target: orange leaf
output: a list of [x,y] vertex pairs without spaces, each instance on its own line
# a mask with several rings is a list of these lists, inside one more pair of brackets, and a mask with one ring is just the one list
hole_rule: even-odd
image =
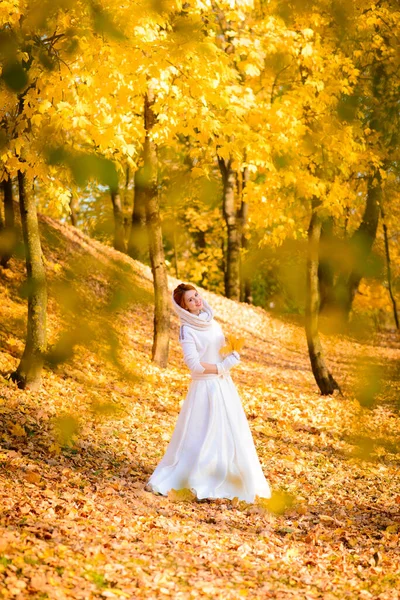
[[35,472],[28,472],[27,474],[26,472],[25,479],[30,483],[36,484],[40,483],[41,479],[41,475]]

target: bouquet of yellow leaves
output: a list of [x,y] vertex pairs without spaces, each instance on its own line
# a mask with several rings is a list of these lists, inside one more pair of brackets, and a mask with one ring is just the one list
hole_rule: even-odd
[[228,355],[235,351],[240,353],[242,351],[244,344],[244,338],[240,337],[236,337],[235,335],[229,334],[226,337],[227,344],[221,348],[220,353],[223,355]]

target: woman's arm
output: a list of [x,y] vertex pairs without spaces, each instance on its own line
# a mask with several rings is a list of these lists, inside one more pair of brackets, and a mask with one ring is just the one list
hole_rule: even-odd
[[218,374],[218,369],[216,364],[207,363],[199,361],[199,355],[196,348],[194,340],[190,334],[186,333],[186,337],[184,340],[180,340],[181,345],[183,349],[185,363],[189,368],[192,372],[206,374]]
[[186,364],[192,373],[209,374],[215,374],[217,375],[229,371],[229,369],[240,361],[239,353],[232,353],[221,362],[217,364],[211,363],[201,362],[199,356],[196,346],[195,341],[191,335],[187,333],[184,339],[179,339],[183,350],[185,364]]
[[195,341],[191,334],[185,330],[185,337],[180,338],[180,343],[182,347],[184,356],[184,361],[187,366],[191,372],[198,373],[204,373],[205,369],[201,364],[198,351],[197,352]]
[[205,363],[199,363],[205,369],[203,374],[216,374],[220,375],[229,372],[231,368],[238,364],[240,361],[240,357],[239,352],[233,351],[219,363],[215,364]]
[[218,374],[218,372],[217,365],[215,364],[200,362],[201,366],[205,369],[203,373],[204,374]]

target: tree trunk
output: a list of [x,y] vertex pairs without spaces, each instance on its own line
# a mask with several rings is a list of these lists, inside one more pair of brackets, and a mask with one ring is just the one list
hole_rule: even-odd
[[388,285],[388,289],[392,304],[393,310],[393,314],[397,330],[399,328],[399,321],[397,309],[397,305],[392,286],[391,261],[389,244],[389,240],[387,226],[385,220],[385,214],[384,209],[381,203],[380,209],[381,213],[384,236],[385,251],[387,272]]
[[145,189],[146,185],[144,167],[140,167],[135,173],[134,178],[134,198],[132,214],[131,226],[128,245],[128,253],[133,259],[142,260],[146,255],[148,244],[146,225],[146,194]]
[[10,177],[8,180],[3,180],[2,184],[4,196],[4,224],[0,233],[0,265],[5,268],[13,253],[16,243],[16,236],[13,199],[12,182]]
[[18,177],[20,208],[23,237],[25,249],[28,290],[28,313],[26,345],[18,368],[12,375],[12,379],[17,382],[20,388],[36,389],[40,384],[44,355],[46,351],[46,321],[47,291],[45,270],[43,262],[36,206],[35,199],[32,194],[27,193],[26,186],[25,174],[18,170]]
[[71,225],[75,227],[78,227],[78,204],[77,199],[73,196],[75,195],[71,194],[70,199],[69,208],[70,206],[70,215]]
[[[242,173],[241,181],[238,180],[238,193],[241,200],[241,204],[239,212],[240,234],[240,239],[241,247],[244,251],[248,249],[248,239],[245,234],[245,231],[248,219],[248,204],[245,198],[244,193],[249,177],[249,171],[247,167],[245,167]],[[243,258],[241,255],[240,260],[240,273],[241,295],[241,299],[248,304],[252,304],[253,300],[251,286],[251,279],[246,271],[243,267]]]
[[319,308],[320,314],[325,307],[331,307],[335,304],[334,293],[334,270],[333,259],[334,255],[333,248],[333,229],[334,221],[333,217],[329,217],[321,221],[321,230],[318,273],[319,291],[320,299]]
[[127,164],[125,175],[125,183],[123,197],[124,226],[124,236],[126,248],[128,248],[130,231],[130,219],[126,215],[128,214],[129,210],[130,203],[128,198],[130,178],[130,168]]
[[112,190],[111,193],[111,198],[113,207],[114,223],[114,238],[113,245],[115,249],[119,251],[124,253],[126,252],[125,235],[124,219],[123,212],[120,195],[118,190]]
[[179,278],[179,273],[178,260],[177,245],[176,226],[176,224],[173,229],[173,242],[174,254],[175,272],[175,276],[178,280]]
[[226,291],[227,287],[227,279],[226,258],[227,254],[226,245],[226,241],[225,237],[222,237],[221,242],[221,253],[222,259],[220,265],[221,272],[223,273],[224,283],[224,288]]
[[237,220],[236,204],[235,199],[236,174],[231,165],[231,160],[225,160],[218,157],[219,164],[223,182],[223,213],[227,228],[226,276],[225,287],[225,295],[229,298],[240,301],[240,237],[239,228]]
[[305,324],[307,341],[312,370],[317,384],[322,395],[330,395],[336,390],[340,390],[339,386],[333,378],[326,365],[318,331],[319,299],[318,273],[319,259],[319,244],[321,232],[321,219],[317,211],[316,203],[314,203],[308,233],[308,251],[307,264],[306,287],[306,301]]
[[252,288],[251,281],[249,277],[246,277],[244,281],[244,285],[243,300],[244,302],[249,304],[253,304]]
[[145,97],[144,110],[144,117],[146,134],[144,148],[144,173],[145,183],[144,188],[150,259],[153,276],[155,301],[154,318],[154,333],[152,353],[152,360],[161,367],[166,367],[168,361],[170,316],[167,269],[165,264],[163,242],[157,187],[157,151],[156,144],[149,138],[155,122],[155,117],[152,107],[155,98],[149,90]]
[[350,245],[353,267],[350,273],[339,275],[335,290],[336,302],[345,320],[348,320],[355,295],[365,272],[366,264],[376,237],[380,211],[379,207],[382,194],[380,178],[379,172],[368,178],[367,199],[362,221],[359,227],[352,236],[350,241]]

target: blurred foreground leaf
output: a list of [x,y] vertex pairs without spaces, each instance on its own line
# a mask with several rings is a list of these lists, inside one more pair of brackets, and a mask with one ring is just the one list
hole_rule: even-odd
[[101,5],[96,2],[92,2],[92,8],[93,22],[95,31],[101,35],[107,36],[113,39],[118,40],[123,40],[127,38],[120,29],[116,25],[113,20],[112,15],[104,9]]
[[3,71],[1,77],[4,82],[9,89],[15,92],[20,92],[27,86],[28,82],[28,76],[26,71],[20,63],[12,61],[8,63],[4,66]]
[[172,502],[192,502],[195,500],[196,496],[190,489],[184,488],[179,490],[171,489],[168,493],[168,499]]
[[277,515],[281,515],[283,514],[292,507],[295,500],[294,496],[291,494],[283,491],[277,490],[273,490],[272,494],[270,499],[262,498],[257,498],[256,504],[267,510],[267,511]]
[[79,429],[79,423],[77,418],[70,414],[64,414],[55,418],[53,424],[55,434],[58,442],[61,446],[65,446],[70,445],[72,441],[74,436],[78,433]]
[[75,153],[63,147],[58,147],[49,149],[47,156],[47,160],[50,165],[58,165],[63,164],[70,168],[73,176],[77,185],[84,187],[92,179],[104,185],[109,187],[111,191],[118,191],[118,177],[116,168],[113,162],[97,154],[81,153]]

